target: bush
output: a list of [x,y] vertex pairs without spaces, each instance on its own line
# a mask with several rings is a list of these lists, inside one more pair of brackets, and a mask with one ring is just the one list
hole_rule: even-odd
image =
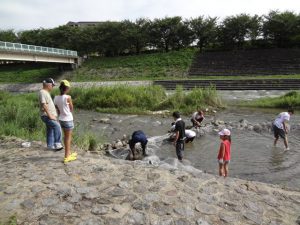
[[251,101],[243,104],[243,105],[247,106],[256,107],[275,108],[300,108],[300,92],[295,91],[291,91],[284,95],[279,97],[269,98],[271,97],[265,98],[263,98]]
[[147,111],[164,110],[179,110],[183,112],[189,113],[193,111],[198,107],[205,107],[209,106],[218,107],[223,107],[222,101],[217,94],[215,87],[203,88],[196,88],[189,92],[185,92],[181,86],[178,86],[174,94],[167,95],[165,89],[160,86],[135,87],[131,86],[114,86],[112,87],[95,87],[88,89],[81,89],[77,88],[72,90],[71,94],[74,101],[75,107],[90,110],[96,110],[100,112],[113,113],[142,113]]

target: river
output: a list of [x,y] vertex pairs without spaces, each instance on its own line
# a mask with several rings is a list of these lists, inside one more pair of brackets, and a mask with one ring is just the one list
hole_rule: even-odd
[[[294,188],[300,188],[300,149],[300,116],[296,114],[291,117],[291,131],[289,135],[290,151],[284,151],[283,141],[280,140],[277,147],[273,147],[273,137],[271,132],[266,132],[258,133],[254,131],[234,129],[232,131],[232,159],[229,168],[230,176],[245,179],[277,184]],[[176,156],[174,146],[170,143],[161,140],[170,128],[172,117],[152,116],[103,114],[95,112],[85,111],[77,111],[74,116],[77,121],[77,129],[82,132],[90,132],[103,139],[109,142],[120,138],[125,134],[129,135],[136,130],[143,130],[151,140],[157,140],[148,144],[148,150],[151,154],[155,154],[163,161],[172,161]],[[189,161],[193,167],[214,174],[218,174],[218,165],[216,161],[220,140],[216,132],[212,132],[200,137],[196,138],[194,142],[186,145],[185,152],[185,159]],[[205,123],[209,123],[214,119],[235,123],[243,119],[247,120],[250,124],[263,123],[270,123],[281,110],[239,108],[235,107],[231,107],[225,110],[217,112],[214,116],[207,116]],[[235,100],[238,95],[238,100],[251,99],[268,95],[276,96],[282,94],[282,92],[246,92],[235,93],[235,92],[220,93],[228,101]],[[188,126],[191,124],[189,117],[182,117]],[[106,123],[98,122],[102,119],[107,119]]]

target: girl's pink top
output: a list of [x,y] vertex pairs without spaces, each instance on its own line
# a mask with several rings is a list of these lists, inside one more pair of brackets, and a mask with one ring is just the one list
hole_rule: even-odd
[[218,160],[222,159],[222,156],[224,161],[229,161],[230,159],[231,143],[227,140],[223,140],[222,143],[224,144],[225,148],[224,158],[222,154],[221,156],[221,145],[220,147],[218,156]]

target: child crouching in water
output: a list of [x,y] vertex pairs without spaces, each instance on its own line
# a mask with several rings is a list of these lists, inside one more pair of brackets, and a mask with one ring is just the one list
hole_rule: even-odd
[[59,121],[64,133],[64,134],[65,156],[64,161],[65,164],[71,161],[72,161],[76,160],[77,156],[77,152],[71,153],[71,147],[72,131],[74,128],[73,116],[72,113],[73,109],[73,105],[72,100],[70,95],[67,95],[70,89],[70,83],[66,80],[62,80],[59,87],[60,92],[60,96],[55,96],[54,101],[55,106],[58,112],[59,117]]
[[220,136],[221,142],[218,156],[219,170],[219,175],[222,176],[227,177],[228,175],[228,165],[230,162],[231,141],[231,134],[230,130],[226,129],[224,129],[218,133]]

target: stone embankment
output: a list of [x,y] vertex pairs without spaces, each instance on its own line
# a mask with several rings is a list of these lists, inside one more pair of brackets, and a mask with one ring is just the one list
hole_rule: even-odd
[[46,151],[41,142],[32,142],[30,147],[26,146],[22,148],[22,140],[10,138],[1,138],[0,143],[0,221],[6,222],[10,216],[16,215],[18,224],[38,224],[42,225],[71,224],[89,225],[98,224],[126,225],[135,224],[168,225],[187,225],[192,224],[201,225],[244,224],[292,225],[300,224],[300,191],[284,189],[278,186],[230,178],[226,179],[196,171],[189,173],[179,169],[168,169],[138,161],[129,161],[114,159],[84,151],[78,150],[79,155],[77,160],[66,165],[62,164],[63,151],[58,152]]

